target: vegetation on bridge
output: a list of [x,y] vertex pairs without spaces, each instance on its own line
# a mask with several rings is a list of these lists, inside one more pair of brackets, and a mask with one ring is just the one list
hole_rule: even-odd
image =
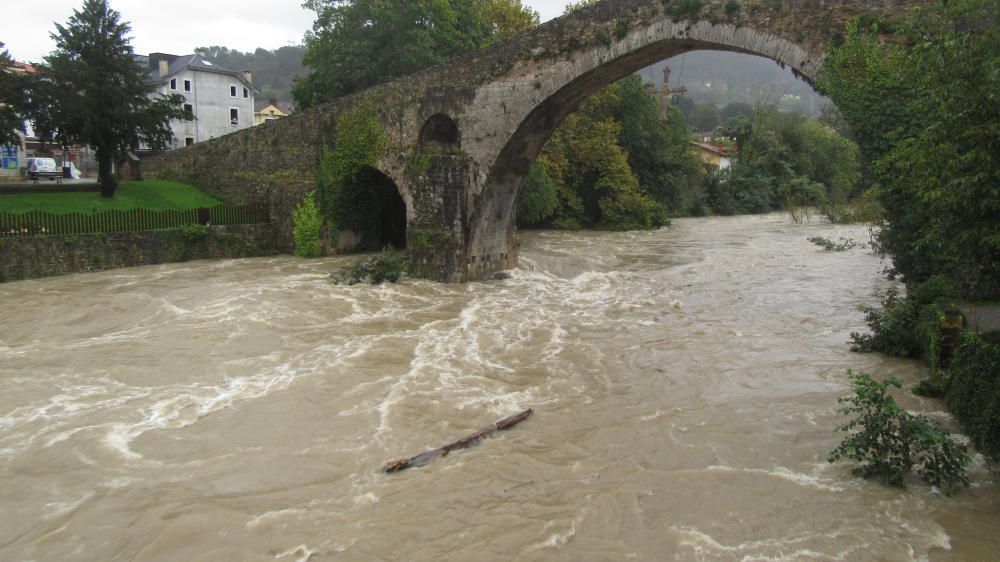
[[333,148],[325,148],[318,172],[316,199],[330,230],[347,229],[363,234],[375,231],[383,202],[377,189],[375,177],[378,162],[388,148],[388,139],[385,131],[375,113],[372,99],[360,100],[351,110],[336,116],[336,142]]

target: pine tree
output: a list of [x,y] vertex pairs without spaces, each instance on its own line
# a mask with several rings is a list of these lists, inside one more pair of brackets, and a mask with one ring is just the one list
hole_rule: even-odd
[[156,87],[147,83],[146,69],[135,59],[129,36],[130,28],[118,12],[110,8],[107,0],[85,0],[81,10],[76,10],[65,25],[56,24],[56,32],[51,35],[56,43],[56,50],[48,57],[32,87],[31,112],[40,135],[67,145],[82,144],[93,146],[97,155],[102,197],[113,197],[118,184],[112,169],[116,156],[135,150],[142,144],[154,150],[165,149],[173,138],[168,122],[184,116],[181,96],[150,96]]
[[14,144],[18,142],[17,130],[23,132],[23,122],[20,116],[24,103],[23,87],[21,78],[9,70],[14,63],[4,46],[4,42],[0,42],[0,145]]

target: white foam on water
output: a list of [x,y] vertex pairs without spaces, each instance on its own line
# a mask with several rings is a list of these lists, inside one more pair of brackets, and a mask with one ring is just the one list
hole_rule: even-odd
[[678,535],[680,545],[689,548],[693,551],[696,560],[716,560],[725,555],[725,559],[745,561],[767,561],[828,560],[833,561],[846,560],[850,554],[850,550],[836,554],[822,553],[806,547],[796,546],[801,543],[812,541],[815,537],[808,535],[766,539],[744,542],[734,546],[730,546],[722,543],[710,535],[694,527],[686,527],[670,526],[670,530]]
[[307,545],[301,543],[300,545],[293,547],[286,551],[275,555],[275,559],[280,559],[290,557],[295,557],[293,562],[308,562],[316,552]]
[[[330,349],[325,347],[318,348],[309,358],[299,356],[256,375],[230,377],[223,384],[211,385],[197,384],[165,387],[158,390],[158,394],[166,396],[143,410],[143,419],[133,423],[119,422],[111,424],[103,440],[104,444],[127,460],[136,461],[144,457],[130,449],[130,443],[148,430],[180,429],[190,426],[209,414],[229,408],[242,401],[258,399],[288,388],[299,378],[334,369],[343,359],[353,357],[366,352],[369,346],[357,341],[357,348],[346,353],[343,348]],[[333,354],[332,363],[325,362],[330,359],[324,352]]]
[[657,409],[654,413],[640,417],[640,420],[646,422],[651,422],[666,416],[670,416],[678,414],[683,413],[683,409],[679,407],[675,407],[668,410],[661,409]]
[[256,516],[246,523],[245,526],[248,529],[252,529],[266,522],[291,516],[304,515],[308,513],[306,510],[298,508],[289,508],[280,510],[266,512]]
[[804,560],[822,560],[839,561],[848,559],[844,554],[832,555],[818,552],[808,549],[799,549],[789,553],[781,553],[774,555],[759,554],[755,555],[747,555],[740,558],[740,562],[792,562]]
[[[529,547],[528,551],[534,551],[552,548],[558,549],[568,543],[576,533],[577,520],[575,518],[570,524],[570,528],[563,532],[556,532],[551,534],[543,541]],[[546,531],[554,527],[556,522],[550,520],[542,529]]]
[[45,504],[43,516],[46,519],[54,519],[72,512],[96,495],[96,492],[87,492],[81,497],[75,500],[67,502],[52,502]]
[[3,431],[0,443],[7,445],[0,450],[0,456],[13,456],[26,450],[40,439],[46,439],[44,447],[50,447],[65,440],[82,431],[100,426],[92,425],[78,426],[80,419],[120,408],[136,400],[142,400],[150,395],[151,389],[135,388],[104,377],[84,386],[59,382],[61,393],[30,405],[19,408],[0,418],[0,427]]
[[164,298],[161,298],[162,308],[167,311],[179,317],[185,316],[193,312],[189,309],[186,309],[175,305],[171,303]]
[[368,492],[354,497],[353,502],[355,506],[366,505],[374,505],[378,503],[381,498],[374,493]]
[[793,471],[785,467],[778,466],[772,469],[735,468],[736,467],[720,466],[708,466],[707,471],[734,472],[752,474],[758,474],[781,479],[788,481],[800,486],[809,487],[822,491],[833,492],[839,492],[845,490],[842,486],[835,484],[828,480],[823,479],[811,474],[806,474]]

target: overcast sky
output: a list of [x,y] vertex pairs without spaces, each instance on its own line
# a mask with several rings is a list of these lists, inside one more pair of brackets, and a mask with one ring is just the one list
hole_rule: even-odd
[[[302,8],[300,0],[172,0],[168,3],[145,0],[110,0],[111,7],[121,13],[124,20],[131,23],[134,50],[138,53],[165,52],[181,55],[191,53],[195,47],[218,45],[244,51],[253,50],[258,47],[273,49],[287,45],[301,43],[304,34],[312,25],[314,13]],[[0,33],[0,39],[16,60],[38,62],[55,47],[48,35],[54,31],[54,22],[64,23],[81,4],[83,0],[41,0],[34,2],[21,2],[23,9],[8,13],[9,18]],[[523,2],[540,13],[543,22],[560,15],[568,0],[527,0]]]

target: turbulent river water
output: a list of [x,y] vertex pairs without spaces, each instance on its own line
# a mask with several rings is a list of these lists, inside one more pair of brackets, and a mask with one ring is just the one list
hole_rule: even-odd
[[[506,280],[453,286],[413,280],[389,287],[334,286],[326,276],[351,258],[303,261],[289,257],[158,266],[0,285],[0,560],[320,561],[325,560],[996,560],[1000,551],[1000,495],[981,456],[972,470],[973,487],[949,499],[915,481],[906,492],[850,477],[850,465],[828,465],[824,457],[838,443],[836,398],[848,392],[848,367],[915,382],[923,375],[920,364],[848,351],[849,333],[864,328],[857,306],[886,284],[879,259],[864,251],[824,252],[807,241],[808,236],[868,238],[864,227],[794,224],[786,215],[677,220],[671,228],[645,233],[523,233],[520,269]],[[421,468],[389,476],[378,472],[384,462],[435,448],[530,406],[537,415],[509,432]],[[900,393],[904,405],[952,425],[940,403]]]

